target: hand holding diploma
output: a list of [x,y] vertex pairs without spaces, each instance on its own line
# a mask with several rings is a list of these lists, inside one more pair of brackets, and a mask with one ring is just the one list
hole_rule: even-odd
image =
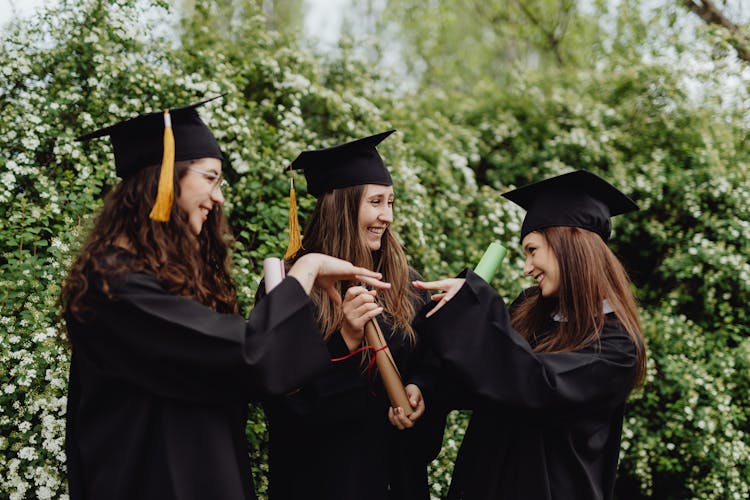
[[393,425],[401,429],[409,428],[424,413],[424,404],[420,389],[415,385],[411,385],[404,388],[394,361],[389,351],[383,348],[386,344],[375,318],[385,310],[376,301],[377,292],[361,286],[348,288],[342,306],[344,317],[341,332],[343,338],[350,352],[355,350],[361,345],[363,338],[367,337],[367,344],[375,349],[373,355],[378,366],[380,375],[392,405],[389,411],[389,419]]
[[414,423],[425,413],[425,403],[421,391],[417,385],[410,384],[405,387],[405,392],[411,407],[412,413],[408,415],[400,406],[395,408],[391,407],[388,412],[388,417],[391,424],[401,430],[407,429],[413,427]]
[[[347,290],[342,306],[344,317],[341,329],[342,336],[350,352],[354,351],[361,345],[363,337],[370,348],[379,373],[392,407],[398,409],[400,415],[407,419],[414,413],[414,407],[418,407],[422,399],[420,390],[414,386],[416,393],[412,390],[412,397],[408,396],[402,382],[394,359],[387,347],[387,343],[377,322],[376,317],[383,312],[383,308],[376,301],[377,292],[368,290],[362,286],[355,286]],[[408,423],[420,417],[423,410]]]
[[377,292],[374,290],[368,290],[364,287],[360,286],[355,286],[349,288],[346,292],[342,306],[343,313],[344,317],[341,329],[341,333],[350,351],[351,352],[360,346],[364,337],[366,323],[383,312],[383,307],[379,306],[376,301]]
[[265,258],[263,262],[264,270],[264,281],[266,294],[270,293],[273,288],[280,284],[285,276],[285,269],[284,262],[280,259],[275,257]]

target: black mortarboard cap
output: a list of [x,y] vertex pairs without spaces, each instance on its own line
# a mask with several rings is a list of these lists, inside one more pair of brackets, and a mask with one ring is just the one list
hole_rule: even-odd
[[638,206],[628,197],[606,181],[594,174],[584,170],[579,170],[527,185],[503,194],[506,198],[527,210],[521,232],[521,241],[528,233],[544,228],[557,226],[578,227],[597,233],[606,243],[609,239],[611,231],[610,217],[637,210]]
[[[163,138],[165,126],[164,112],[160,111],[135,117],[78,137],[79,142],[110,135],[114,151],[116,172],[119,177],[125,178],[142,168],[162,163],[164,148]],[[196,107],[223,96],[216,96],[193,104],[169,110],[174,138],[174,161],[189,160],[209,157],[223,160],[223,156],[215,138],[198,114]]]
[[392,179],[382,159],[376,150],[376,146],[396,130],[391,130],[385,132],[324,149],[304,151],[292,162],[292,169],[302,169],[307,180],[308,192],[316,197],[334,189],[366,184],[392,185]]

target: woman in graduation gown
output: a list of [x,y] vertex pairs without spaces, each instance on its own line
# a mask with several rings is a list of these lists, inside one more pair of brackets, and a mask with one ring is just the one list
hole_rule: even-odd
[[[391,177],[375,147],[393,131],[390,131],[321,150],[303,152],[292,164],[292,169],[303,169],[309,192],[318,198],[302,239],[302,248],[290,261],[297,262],[311,251],[329,254],[380,272],[391,287],[387,292],[377,293],[355,283],[342,287],[344,302],[340,307],[321,293],[313,293],[317,319],[334,365],[293,395],[268,399],[264,404],[269,421],[269,499],[276,500],[311,498],[331,500],[382,500],[390,498],[428,499],[427,464],[439,453],[444,425],[439,415],[426,414],[422,390],[413,382],[419,374],[423,388],[429,378],[429,357],[410,326],[415,312],[429,300],[429,293],[416,291],[410,282],[419,276],[407,264],[404,252],[391,230],[394,196]],[[368,359],[384,353],[361,352],[365,323],[372,318],[378,321],[406,386],[407,392],[415,411],[407,418],[401,409],[390,409],[398,416],[401,427],[410,429],[399,432],[388,421],[389,402],[379,377],[368,369]],[[261,284],[259,304],[265,303]]]
[[576,171],[517,189],[504,195],[527,210],[520,237],[526,258],[524,273],[537,281],[537,286],[522,293],[509,310],[493,288],[468,269],[460,278],[417,284],[419,288],[446,291],[433,297],[439,304],[424,308],[414,326],[422,337],[428,340],[451,373],[456,390],[474,411],[457,458],[448,499],[612,499],[619,453],[624,405],[630,390],[644,378],[645,351],[635,302],[625,270],[606,244],[610,235],[610,217],[637,209],[635,204],[606,181],[586,171]]
[[222,211],[222,156],[215,139],[196,112],[199,103],[167,112],[143,115],[84,136],[82,141],[109,135],[114,147],[116,170],[122,179],[108,196],[81,253],[73,265],[63,291],[64,314],[72,353],[69,381],[66,434],[67,473],[71,499],[255,499],[245,434],[247,402],[261,394],[289,392],[325,371],[330,363],[328,352],[321,340],[308,295],[315,283],[336,294],[334,284],[336,279],[359,279],[379,287],[375,273],[328,256],[312,255],[297,261],[287,277],[246,320],[238,315],[235,289],[230,278],[226,224]]

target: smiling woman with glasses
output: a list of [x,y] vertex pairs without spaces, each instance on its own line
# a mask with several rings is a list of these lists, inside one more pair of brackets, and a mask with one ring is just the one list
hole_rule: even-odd
[[81,137],[81,141],[110,135],[114,151],[116,172],[121,179],[108,196],[90,234],[72,268],[62,291],[63,311],[72,352],[68,391],[66,434],[67,474],[71,499],[204,499],[245,500],[255,498],[245,435],[248,402],[264,394],[284,394],[306,384],[329,366],[329,355],[312,314],[309,296],[314,285],[333,294],[332,300],[341,300],[332,287],[340,279],[363,281],[378,288],[389,286],[375,279],[379,274],[324,255],[312,254],[299,259],[285,278],[246,319],[239,315],[235,285],[231,278],[228,225],[222,211],[222,156],[215,138],[194,110],[200,103],[171,111],[143,115]]

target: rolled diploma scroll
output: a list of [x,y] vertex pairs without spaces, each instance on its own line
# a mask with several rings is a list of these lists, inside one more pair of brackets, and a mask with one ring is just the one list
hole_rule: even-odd
[[266,295],[283,280],[285,276],[284,263],[278,258],[272,258],[265,258],[263,263],[264,271],[264,277]]
[[377,321],[373,318],[366,323],[365,328],[365,336],[367,344],[377,350],[371,355],[376,356],[376,362],[380,376],[390,401],[392,408],[401,407],[407,417],[414,411],[408,399],[397,367],[391,353],[388,348],[383,349],[387,344]]
[[498,270],[503,259],[506,253],[506,249],[498,242],[492,242],[488,247],[476,267],[474,272],[484,280],[489,283],[493,278]]

